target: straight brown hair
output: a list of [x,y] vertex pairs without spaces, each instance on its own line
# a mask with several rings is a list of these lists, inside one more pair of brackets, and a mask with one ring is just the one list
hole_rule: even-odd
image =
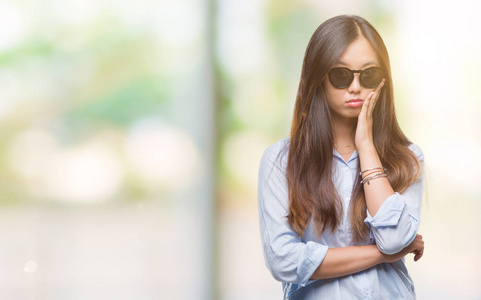
[[[384,70],[386,81],[373,112],[373,141],[383,166],[389,170],[387,178],[395,192],[403,193],[420,175],[420,164],[416,156],[408,147],[410,143],[399,127],[395,114],[393,98],[393,90],[388,52],[381,37],[371,24],[361,17],[349,15],[342,15],[330,19],[321,24],[311,37],[305,53],[290,135],[288,160],[286,172],[289,190],[289,206],[288,221],[293,229],[302,236],[312,217],[314,230],[319,238],[326,229],[335,231],[339,223],[342,212],[341,200],[332,179],[333,171],[333,137],[330,112],[324,91],[324,83],[330,70],[350,44],[358,38],[365,38],[371,45],[377,54],[380,67]],[[363,187],[357,179],[352,192],[350,211],[350,216],[354,238],[357,243],[368,236],[369,231],[364,222],[367,210]]]

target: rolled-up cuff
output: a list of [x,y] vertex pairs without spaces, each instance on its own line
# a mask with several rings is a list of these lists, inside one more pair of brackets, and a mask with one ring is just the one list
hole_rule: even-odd
[[292,284],[288,286],[287,296],[289,296],[296,290],[306,286],[315,281],[310,279],[322,262],[327,254],[328,246],[317,243],[317,242],[310,241],[306,243],[306,249],[300,259],[299,265],[297,269],[297,275],[300,280],[298,284]]
[[329,247],[312,241],[306,242],[306,249],[300,259],[299,265],[297,269],[297,273],[299,280],[300,278],[299,286],[304,287],[324,259],[327,253],[328,248]]
[[367,209],[367,216],[364,221],[371,229],[371,226],[376,228],[380,227],[395,226],[398,224],[399,220],[404,209],[405,204],[401,197],[400,193],[394,192],[396,193],[392,195],[385,200],[374,217],[370,215]]

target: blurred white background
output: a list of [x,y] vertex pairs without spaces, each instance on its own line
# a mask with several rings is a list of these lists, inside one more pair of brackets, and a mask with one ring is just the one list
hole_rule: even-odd
[[0,193],[0,299],[282,299],[281,283],[275,281],[264,265],[257,216],[257,170],[263,150],[269,145],[288,135],[304,52],[311,35],[322,22],[338,14],[357,14],[369,20],[382,35],[390,53],[398,118],[406,135],[423,149],[426,160],[426,191],[420,230],[426,243],[425,256],[418,262],[407,259],[419,299],[481,299],[481,203],[481,71],[481,4],[474,0],[461,0],[456,2],[363,0],[319,1],[255,0],[238,1],[160,0],[118,1],[110,0],[4,0],[0,5]]

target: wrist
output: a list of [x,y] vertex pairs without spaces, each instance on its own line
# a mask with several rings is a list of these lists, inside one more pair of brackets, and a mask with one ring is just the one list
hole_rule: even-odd
[[389,261],[389,255],[387,255],[383,253],[378,249],[377,245],[371,245],[375,264],[385,263]]
[[383,253],[378,249],[376,245],[374,245],[376,249],[376,259],[379,265],[381,263],[385,263],[389,262],[389,255],[387,255]]
[[363,153],[376,152],[376,149],[373,143],[369,141],[370,142],[365,142],[358,145],[356,145],[356,146],[358,153]]
[[379,258],[380,263],[387,263],[391,262],[392,257],[389,255],[385,254],[378,250],[379,252],[380,257]]
[[[368,145],[362,146],[358,148],[357,149],[359,156],[365,160],[369,160],[369,161],[375,158],[378,158],[378,154],[376,149],[374,145],[370,144],[372,145]],[[373,167],[375,166],[364,166],[367,168]],[[376,167],[378,166],[377,164]]]

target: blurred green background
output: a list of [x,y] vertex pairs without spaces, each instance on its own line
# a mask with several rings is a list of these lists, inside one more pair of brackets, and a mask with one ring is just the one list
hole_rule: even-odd
[[7,0],[0,2],[0,218],[0,299],[282,299],[281,283],[275,281],[264,265],[257,216],[257,169],[264,148],[288,135],[304,52],[312,33],[324,20],[339,14],[358,14],[372,23],[383,37],[391,56],[396,108],[401,126],[410,139],[423,149],[426,160],[426,186],[421,229],[427,247],[422,261],[407,260],[420,299],[481,299],[481,157],[481,75],[480,3],[474,0],[452,2],[364,0],[317,1],[255,0],[238,1],[160,0],[117,1],[113,0]]

